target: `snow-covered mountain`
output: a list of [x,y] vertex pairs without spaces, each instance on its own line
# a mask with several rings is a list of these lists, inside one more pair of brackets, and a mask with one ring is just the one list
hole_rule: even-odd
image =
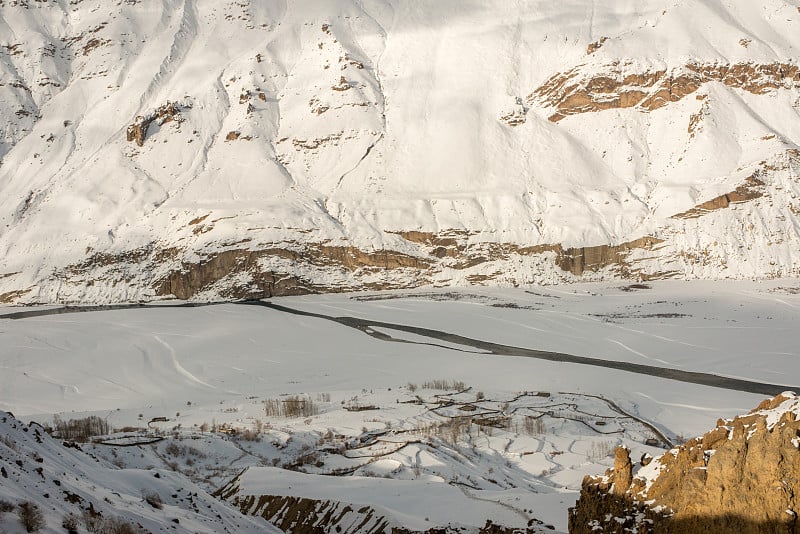
[[443,285],[554,283],[584,277],[763,277],[797,275],[800,262],[800,69],[800,4],[797,0],[565,1],[247,0],[0,0],[0,302],[107,301],[169,297],[208,299],[331,290]]

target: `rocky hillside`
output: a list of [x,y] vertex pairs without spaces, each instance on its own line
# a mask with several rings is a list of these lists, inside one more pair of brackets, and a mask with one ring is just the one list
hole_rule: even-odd
[[614,467],[603,476],[586,478],[583,482],[580,499],[570,511],[570,533],[653,533],[800,533],[797,515],[800,505],[800,423],[800,399],[792,392],[765,401],[749,414],[729,420],[719,420],[715,429],[676,448],[655,459],[644,457],[635,468],[627,449],[617,448]]
[[496,524],[489,519],[483,527],[473,527],[462,525],[451,525],[432,527],[422,530],[412,530],[399,524],[390,514],[382,515],[380,510],[368,506],[355,504],[344,501],[315,500],[299,497],[263,495],[259,496],[248,496],[243,499],[234,499],[234,503],[244,514],[262,517],[285,532],[296,532],[350,534],[381,534],[389,532],[393,534],[544,534],[553,531],[552,527],[548,528],[541,526],[541,522],[532,519],[528,528],[517,528]]
[[794,276],[800,264],[800,116],[800,9],[796,0],[567,2],[529,1],[511,5],[504,1],[308,0],[128,0],[112,6],[100,0],[0,0],[0,302],[100,302],[162,298],[213,299],[341,290],[440,285],[557,283],[587,278],[707,278]]

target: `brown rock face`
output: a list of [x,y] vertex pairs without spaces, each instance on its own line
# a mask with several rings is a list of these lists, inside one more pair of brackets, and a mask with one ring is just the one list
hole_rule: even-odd
[[182,122],[182,118],[180,114],[181,110],[177,103],[172,102],[168,102],[158,108],[152,113],[145,116],[137,116],[134,122],[128,126],[126,133],[127,142],[135,142],[139,147],[143,146],[145,140],[147,135],[147,130],[154,121],[159,125],[172,121]]
[[[329,292],[410,288],[431,283],[433,275],[444,265],[454,270],[466,270],[492,261],[524,256],[542,256],[568,273],[578,276],[608,268],[622,278],[645,280],[669,276],[670,273],[643,273],[629,255],[637,249],[652,250],[662,241],[650,236],[623,244],[565,249],[560,245],[521,246],[513,243],[469,242],[469,232],[452,230],[439,233],[412,231],[396,233],[413,246],[408,252],[386,249],[365,251],[353,246],[320,242],[302,243],[293,241],[253,246],[249,238],[226,244],[227,250],[193,253],[177,247],[162,248],[155,244],[117,253],[95,252],[88,248],[85,260],[67,266],[54,275],[67,284],[86,287],[146,284],[157,297],[232,299],[255,298]],[[214,231],[214,221],[208,221],[209,213],[188,221],[193,237]],[[474,273],[464,277],[471,283],[481,285],[505,274],[499,270],[492,273]],[[0,301],[14,302],[32,290],[24,289],[0,295]],[[143,272],[147,278],[137,279],[133,272]],[[317,278],[314,272],[334,274]],[[87,272],[93,277],[87,281]]]
[[3,293],[0,293],[0,304],[12,303],[16,300],[20,298],[31,291],[29,288],[24,290],[20,290]]
[[231,288],[225,296],[232,299],[251,298],[266,298],[282,295],[297,295],[318,292],[314,285],[306,283],[294,276],[263,270],[258,265],[259,254],[251,251],[233,250],[219,253],[197,263],[183,263],[180,268],[172,272],[165,278],[155,284],[156,295],[165,296],[171,295],[182,300],[190,299],[200,292],[210,288],[216,283],[228,276],[244,273],[250,274],[251,278],[249,283]]
[[[800,68],[796,65],[784,63],[756,64],[752,63],[722,64],[689,63],[673,70],[638,71],[630,64],[615,62],[604,66],[582,65],[565,72],[554,75],[527,97],[528,103],[534,103],[555,109],[549,120],[556,122],[570,115],[613,109],[637,107],[644,111],[651,111],[681,99],[699,89],[703,84],[714,81],[755,94],[762,94],[785,87],[800,88]],[[592,54],[598,47],[590,46],[588,52]]]
[[622,276],[647,278],[636,271],[627,260],[628,254],[637,249],[652,250],[664,240],[648,236],[616,245],[604,245],[564,248],[559,244],[547,244],[524,247],[508,243],[486,243],[479,245],[471,245],[467,243],[468,233],[454,231],[443,234],[434,234],[429,232],[407,231],[397,233],[406,240],[432,248],[430,254],[438,258],[459,258],[460,262],[452,266],[457,269],[469,268],[493,259],[503,259],[515,254],[522,255],[532,255],[550,253],[555,253],[555,264],[564,271],[579,276],[586,272],[595,272],[610,266],[616,267]]
[[604,477],[587,477],[583,483],[580,499],[570,511],[569,522],[570,533],[706,533],[800,533],[796,512],[800,506],[800,421],[796,420],[800,407],[800,399],[793,395],[781,395],[764,403],[751,413],[729,421],[719,420],[717,428],[670,451],[654,462],[657,468],[648,467],[633,478],[629,488],[622,490],[630,472],[630,463],[625,461],[626,455],[618,450],[614,469]]
[[[649,237],[618,245],[563,249],[558,245],[545,245],[530,247],[521,247],[512,244],[492,243],[470,246],[464,242],[466,235],[456,233],[441,235],[426,232],[410,231],[399,233],[405,239],[426,248],[417,255],[411,255],[392,250],[364,251],[352,246],[335,246],[322,243],[310,244],[296,250],[285,248],[273,248],[254,250],[234,249],[213,254],[198,262],[183,262],[179,267],[153,285],[158,296],[173,296],[180,299],[189,299],[229,277],[246,273],[250,281],[227,292],[226,298],[266,298],[275,296],[337,291],[337,288],[320,285],[287,273],[281,273],[262,268],[260,260],[272,257],[287,259],[298,264],[337,268],[349,272],[407,269],[417,273],[403,288],[427,283],[427,271],[436,266],[436,259],[451,258],[458,260],[452,268],[465,269],[494,259],[505,258],[513,254],[526,255],[556,253],[555,262],[563,270],[579,276],[587,271],[594,271],[614,265],[623,276],[648,277],[636,272],[625,258],[633,249],[650,249],[662,241]],[[364,285],[361,289],[392,289],[391,285]]]
[[633,480],[632,467],[632,463],[630,458],[629,449],[622,447],[617,447],[615,451],[615,455],[613,473],[613,482],[612,491],[614,495],[624,495],[629,489]]
[[747,178],[744,183],[731,192],[716,197],[700,204],[691,209],[673,216],[673,218],[680,218],[687,219],[700,217],[712,211],[729,207],[730,205],[744,202],[758,198],[764,195],[763,190],[764,182],[754,174]]
[[663,242],[663,240],[651,237],[645,237],[617,245],[604,245],[576,248],[560,249],[555,263],[563,270],[579,276],[588,271],[596,271],[610,265],[618,266],[623,276],[630,277],[635,274],[626,260],[627,256],[635,249],[653,250],[654,247]]
[[597,41],[590,43],[587,47],[587,55],[590,55],[597,51],[609,38],[604,36]]
[[[189,299],[227,277],[243,274],[249,275],[250,281],[229,291],[227,298],[268,298],[273,296],[290,295],[335,291],[336,289],[305,281],[296,276],[272,271],[262,267],[259,260],[268,257],[277,257],[308,265],[331,266],[353,271],[360,269],[383,269],[388,270],[411,268],[420,271],[430,266],[427,260],[388,250],[367,252],[351,247],[318,244],[296,251],[280,248],[257,250],[230,250],[214,254],[199,262],[193,263],[186,262],[155,284],[156,294],[164,296],[172,295],[179,299]],[[378,286],[370,289],[383,289]]]

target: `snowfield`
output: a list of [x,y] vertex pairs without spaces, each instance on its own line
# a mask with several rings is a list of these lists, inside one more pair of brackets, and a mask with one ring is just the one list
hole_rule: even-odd
[[[113,468],[167,470],[210,493],[220,490],[230,506],[249,512],[265,513],[255,502],[265,494],[370,508],[371,520],[416,530],[445,525],[479,528],[487,519],[509,526],[523,526],[533,519],[566,532],[566,508],[574,503],[583,475],[601,472],[613,463],[610,453],[618,443],[631,447],[633,458],[659,451],[757,404],[764,395],[704,386],[607,368],[496,354],[397,329],[412,326],[518,347],[733,377],[774,385],[777,393],[795,387],[800,289],[792,279],[765,282],[655,282],[648,284],[587,284],[507,290],[424,290],[283,298],[272,301],[287,308],[335,318],[352,317],[393,324],[396,328],[358,328],[323,317],[303,316],[262,306],[229,304],[177,308],[166,305],[0,319],[0,408],[22,419],[51,424],[56,413],[63,421],[97,414],[115,428],[130,427],[126,432],[85,447]],[[314,409],[292,418],[273,411],[295,396]],[[118,445],[155,438],[166,440],[130,447]],[[7,307],[4,316],[37,309]],[[0,490],[10,497],[15,490],[0,479]],[[430,508],[432,500],[452,503],[446,507]],[[280,526],[279,516],[266,518]]]

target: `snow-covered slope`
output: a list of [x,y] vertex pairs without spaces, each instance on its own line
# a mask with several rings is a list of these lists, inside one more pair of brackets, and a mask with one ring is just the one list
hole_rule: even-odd
[[[76,443],[55,441],[39,424],[24,424],[8,412],[0,412],[0,501],[8,506],[26,502],[35,503],[40,509],[44,519],[43,532],[64,532],[70,529],[60,528],[64,520],[71,517],[83,532],[202,532],[211,533],[234,532],[280,532],[266,522],[245,516],[204,491],[185,476],[167,469],[121,469],[84,450]],[[4,509],[0,511],[0,527],[5,532],[24,532],[15,516]]]
[[800,143],[800,9],[797,0],[655,2],[521,1],[288,0],[276,3],[241,0],[142,0],[123,3],[2,0],[0,12],[0,302],[33,302],[260,296],[308,291],[436,285],[551,283],[583,277],[762,277],[797,274]]

